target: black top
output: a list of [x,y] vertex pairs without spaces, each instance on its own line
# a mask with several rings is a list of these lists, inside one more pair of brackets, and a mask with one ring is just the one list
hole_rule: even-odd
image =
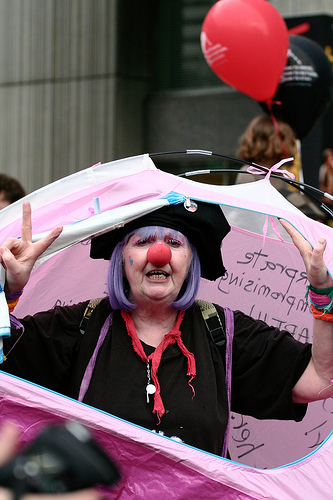
[[[166,412],[158,425],[157,417],[152,413],[153,396],[148,404],[146,394],[147,374],[146,365],[134,351],[123,320],[119,311],[113,312],[113,322],[98,355],[90,384],[83,402],[146,428],[165,434],[212,453],[220,454],[227,421],[227,402],[224,367],[225,356],[209,337],[198,305],[194,304],[186,313],[181,325],[182,339],[188,350],[195,355],[197,374],[192,383],[195,393],[194,398],[187,376],[187,360],[176,344],[167,347],[163,354],[158,372],[162,397]],[[292,389],[306,367],[311,357],[311,346],[294,340],[291,335],[235,311],[235,333],[233,345],[232,395],[231,404],[233,411],[262,419],[303,419],[307,405],[294,405],[292,401]],[[100,330],[106,318],[111,311],[108,299],[104,299],[97,307],[89,321],[83,338],[78,328],[88,302],[72,306],[59,307],[23,319],[24,333],[2,366],[3,370],[73,398],[77,398],[84,371],[96,345]],[[13,329],[11,338],[4,340],[4,354],[8,352],[21,333]],[[143,343],[144,350],[148,356],[155,349]],[[216,306],[222,316],[222,308]]]

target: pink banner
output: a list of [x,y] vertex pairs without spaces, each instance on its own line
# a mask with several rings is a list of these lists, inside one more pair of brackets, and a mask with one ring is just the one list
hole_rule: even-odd
[[0,372],[0,422],[10,418],[19,426],[22,432],[22,445],[29,443],[45,426],[74,419],[90,429],[94,438],[111,458],[120,470],[121,480],[110,489],[102,491],[107,499],[129,500],[135,498],[144,498],[148,500],[159,498],[181,499],[240,500],[261,499],[282,500],[326,500],[331,497],[331,488],[329,479],[333,471],[333,437],[324,442],[315,453],[300,461],[285,467],[269,470],[250,468],[201,451],[126,422],[95,409],[11,376]]

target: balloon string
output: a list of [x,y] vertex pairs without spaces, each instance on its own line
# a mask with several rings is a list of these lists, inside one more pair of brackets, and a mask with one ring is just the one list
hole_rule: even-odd
[[271,99],[270,99],[266,101],[266,104],[270,114],[274,127],[281,141],[281,143],[284,155],[287,157],[289,156],[283,139],[279,125],[277,120],[273,112],[272,107],[273,104],[280,105],[283,103],[280,101],[275,101]]

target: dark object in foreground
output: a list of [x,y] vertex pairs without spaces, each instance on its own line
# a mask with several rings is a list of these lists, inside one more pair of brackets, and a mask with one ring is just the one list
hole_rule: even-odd
[[8,487],[14,491],[15,499],[26,493],[38,492],[43,493],[62,493],[91,487],[98,484],[110,486],[116,482],[120,476],[118,470],[110,459],[104,452],[93,440],[88,430],[78,423],[69,422],[62,426],[51,426],[47,428],[20,454],[0,468],[0,485]]

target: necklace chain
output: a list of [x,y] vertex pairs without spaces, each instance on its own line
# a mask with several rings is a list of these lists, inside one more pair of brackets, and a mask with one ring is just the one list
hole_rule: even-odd
[[146,361],[147,365],[147,386],[151,381],[150,365],[150,362],[148,358],[147,359],[147,363]]
[[149,402],[149,396],[154,394],[156,392],[156,388],[154,384],[151,381],[150,365],[150,361],[148,357],[147,359],[147,382],[146,389],[147,405]]

